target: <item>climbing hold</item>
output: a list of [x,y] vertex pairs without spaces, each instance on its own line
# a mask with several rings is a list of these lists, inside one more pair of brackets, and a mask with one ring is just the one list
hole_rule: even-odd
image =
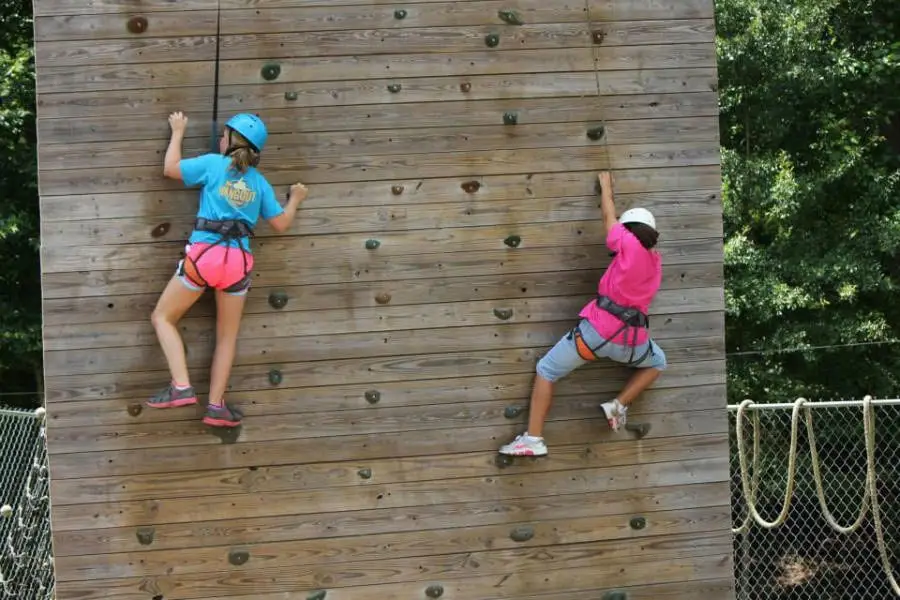
[[509,455],[502,454],[498,454],[495,459],[495,465],[499,468],[504,468],[509,466],[513,464],[513,457]]
[[587,137],[592,140],[599,140],[604,136],[605,132],[605,125],[599,125],[599,126],[591,128],[587,130]]
[[607,591],[602,595],[602,600],[627,600],[628,597],[626,592],[622,591]]
[[464,82],[460,84],[460,90],[465,93],[468,93],[471,89],[471,83],[467,82]]
[[261,70],[261,75],[265,80],[270,81],[274,80],[280,75],[281,69],[280,65],[274,63],[270,63],[263,66]]
[[595,44],[602,44],[606,36],[606,32],[601,30],[597,30],[592,32],[592,38]]
[[139,34],[145,32],[148,26],[148,21],[146,17],[140,16],[135,16],[127,21],[127,27],[128,31],[135,34]]
[[277,369],[273,369],[268,372],[268,378],[271,385],[276,385],[280,384],[283,380],[283,376],[281,372]]
[[294,101],[298,99],[298,93],[295,91],[287,91],[284,95],[285,100],[292,101]]
[[492,313],[498,318],[502,320],[507,320],[511,317],[513,313],[513,309],[501,309],[495,308]]
[[149,545],[153,543],[155,531],[153,527],[141,527],[137,529],[137,539],[141,545]]
[[228,555],[228,559],[231,564],[237,566],[242,565],[248,561],[250,556],[248,551],[244,550],[231,550]]
[[378,304],[386,304],[390,302],[392,297],[388,292],[383,292],[376,295],[375,299]]
[[510,538],[514,541],[519,542],[524,542],[532,539],[534,535],[534,531],[532,527],[528,526],[516,527],[510,534]]
[[400,185],[395,185],[391,187],[392,191],[392,195],[400,195],[402,194],[404,190],[404,186]]
[[462,188],[465,192],[470,194],[475,193],[479,190],[481,185],[478,181],[473,180],[465,182],[461,185]]
[[516,25],[523,25],[524,23],[521,17],[516,11],[510,10],[499,10],[498,15],[500,19],[509,24]]
[[379,402],[380,398],[380,392],[373,390],[365,392],[365,398],[368,403],[373,405]]
[[287,304],[288,298],[286,292],[280,290],[271,292],[269,296],[269,304],[274,308],[279,309],[283,308]]
[[371,478],[372,477],[372,473],[371,469],[367,468],[362,468],[357,471],[358,476],[362,478],[367,480]]
[[594,188],[595,188],[595,193],[598,195],[602,195],[602,186],[599,181],[600,180],[596,180]]
[[443,587],[440,585],[432,585],[427,588],[425,594],[430,598],[438,598],[442,596],[444,591]]
[[320,590],[309,593],[306,600],[325,600],[327,592],[324,590]]
[[365,242],[365,245],[366,249],[371,250],[377,249],[380,245],[380,241],[374,239],[370,239]]
[[142,405],[138,403],[133,403],[128,406],[128,413],[133,417],[139,416],[142,412]]
[[151,232],[151,237],[157,238],[163,236],[169,232],[171,226],[169,222],[165,222],[156,226]]
[[513,112],[505,112],[503,116],[503,120],[504,124],[509,125],[516,125],[518,122],[518,117],[517,113]]
[[521,237],[517,235],[510,235],[504,240],[504,244],[510,247],[514,248],[519,246],[521,242]]
[[491,48],[496,47],[499,43],[500,39],[497,34],[488,34],[485,38],[485,44]]
[[640,515],[635,517],[631,518],[629,524],[632,529],[637,530],[643,530],[646,526],[646,519]]
[[397,9],[394,11],[394,15],[395,19],[400,20],[405,19],[408,13],[405,9]]
[[402,89],[402,85],[400,84],[395,83],[393,84],[389,84],[387,87],[388,91],[392,93],[397,93]]
[[512,419],[518,417],[523,411],[523,407],[519,406],[512,405],[505,408],[504,413],[505,418]]
[[650,424],[646,423],[627,423],[625,427],[627,431],[631,431],[631,432],[636,434],[639,439],[645,437],[649,432],[651,428]]
[[210,433],[219,438],[222,444],[234,444],[238,441],[242,427],[240,425],[236,427],[210,427]]

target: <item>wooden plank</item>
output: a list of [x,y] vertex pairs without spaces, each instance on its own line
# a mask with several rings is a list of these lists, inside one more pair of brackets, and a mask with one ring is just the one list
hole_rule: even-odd
[[[165,32],[172,37],[148,37],[101,40],[90,38],[90,32],[82,39],[75,41],[45,41],[36,43],[35,58],[40,74],[46,69],[66,67],[98,66],[108,68],[113,65],[120,65],[154,63],[174,63],[196,61],[214,61],[216,56],[215,13],[211,13],[211,29],[205,28],[206,35],[177,37],[175,32]],[[191,29],[197,28],[191,21],[183,21]]]
[[[305,200],[297,218],[302,220],[309,211],[346,207],[361,208],[392,208],[401,206],[449,203],[476,203],[541,198],[595,197],[596,169],[585,172],[553,172],[475,177],[479,188],[472,194],[466,193],[459,178],[447,178],[396,180],[390,183],[353,182],[316,185],[316,191]],[[181,189],[174,191],[136,191],[132,193],[100,193],[92,195],[41,196],[42,223],[84,219],[92,220],[167,215],[195,215],[198,196],[196,189]],[[652,195],[661,192],[688,192],[692,190],[714,189],[720,203],[721,174],[719,165],[692,166],[618,170],[615,175],[617,205],[626,206],[649,202]],[[392,190],[394,184],[403,186],[403,193],[397,197]],[[666,207],[677,207],[679,202],[665,203]]]
[[[380,597],[402,597],[399,590],[405,588],[408,595],[426,585],[418,580],[429,574],[440,575],[445,587],[452,584],[458,589],[449,598],[517,598],[522,593],[572,587],[588,579],[595,585],[614,576],[621,585],[660,583],[706,572],[706,576],[723,576],[731,567],[731,535],[708,534],[650,538],[640,545],[626,542],[599,542],[558,546],[551,553],[528,548],[474,552],[401,559],[340,563],[312,568],[251,570],[219,572],[215,578],[208,574],[158,575],[148,579],[139,577],[58,583],[58,600],[130,599],[148,593],[183,598],[220,598],[236,592],[252,593],[256,599],[267,593],[284,594],[296,589],[313,590],[328,582],[328,588],[333,590],[352,585],[359,593],[344,598],[372,599]],[[359,587],[374,586],[381,588],[392,583],[397,588],[394,594],[383,595],[383,589]],[[504,582],[498,586],[498,576]]]
[[[714,68],[658,69],[607,71],[598,83],[596,72],[532,73],[524,74],[468,75],[463,78],[429,77],[404,79],[402,95],[391,94],[386,88],[394,79],[369,79],[336,81],[323,83],[269,83],[265,85],[222,85],[219,90],[220,110],[222,114],[250,109],[260,112],[265,110],[320,106],[331,107],[370,104],[407,104],[430,102],[559,98],[574,98],[598,95],[613,95],[658,94],[706,92],[715,89],[716,73]],[[195,87],[159,89],[112,90],[74,94],[41,92],[38,99],[39,119],[131,115],[136,112],[161,115],[161,136],[165,136],[165,116],[172,111],[208,112],[212,104],[213,88],[209,79],[208,85],[194,80]],[[464,81],[472,88],[466,93],[459,88]],[[285,99],[286,92],[296,93],[297,100]]]
[[[733,577],[697,580],[669,583],[657,585],[637,585],[624,588],[616,588],[627,593],[630,600],[682,600],[686,598],[712,600],[735,600]],[[583,591],[566,591],[566,600],[597,600],[609,589],[605,587],[599,589]],[[548,595],[544,594],[519,598],[516,600],[551,600],[556,597],[557,591]]]
[[[592,516],[579,518],[548,519],[535,524],[533,537],[524,545],[509,538],[509,531],[515,527],[532,525],[532,520],[480,527],[462,527],[430,531],[424,534],[418,532],[257,544],[243,547],[255,560],[230,571],[251,572],[259,569],[303,567],[313,565],[327,565],[363,561],[389,561],[397,559],[469,552],[477,553],[522,547],[529,548],[602,542],[611,547],[620,546],[623,542],[644,543],[650,538],[665,536],[675,538],[721,532],[731,525],[730,506],[725,505],[654,511],[646,515],[647,527],[636,534],[622,525],[631,515]],[[175,577],[224,569],[227,548],[216,547],[144,552],[138,562],[130,553],[104,554],[101,562],[95,556],[63,557],[55,565],[61,574],[59,581],[88,581],[94,579],[133,577],[150,577],[162,573]]]
[[[144,1],[137,12],[147,19],[147,29],[139,34],[131,34],[126,27],[131,14],[114,13],[99,15],[85,12],[62,16],[35,16],[34,23],[37,63],[41,69],[47,56],[67,46],[53,42],[68,41],[87,41],[98,43],[104,40],[116,40],[123,44],[138,46],[142,44],[155,43],[165,39],[211,36],[214,43],[217,26],[216,2],[210,0],[207,4],[212,10],[186,8],[182,10],[181,6],[189,3],[179,3],[178,10],[169,12],[161,11],[148,11]],[[82,47],[86,44],[72,44],[67,47],[74,49]],[[181,58],[189,56],[186,52]]]
[[[135,10],[135,4],[133,0],[34,0],[34,16],[101,14],[105,13],[130,14]],[[140,6],[141,12],[184,11],[215,10],[217,4],[216,0],[142,0]],[[426,2],[431,0],[422,0]]]
[[[614,121],[603,122],[605,135],[599,140],[591,140],[585,133],[599,121],[544,124],[531,124],[528,113],[521,113],[519,125],[513,128],[500,124],[463,127],[450,126],[441,128],[340,132],[271,134],[267,143],[266,160],[268,164],[281,164],[299,153],[323,157],[342,155],[379,155],[521,149],[629,145],[667,142],[676,139],[686,142],[702,142],[717,138],[719,125],[718,116]],[[101,142],[45,144],[38,150],[42,170],[160,165],[168,142],[164,140]],[[185,157],[209,152],[209,141],[208,137],[186,139],[183,149]],[[502,123],[502,113],[495,113],[495,123]]]
[[[459,402],[461,391],[466,400],[471,402],[505,400],[520,402],[531,394],[532,374],[513,374],[504,376],[465,377],[456,380],[456,387],[450,388],[439,380],[378,386],[381,398],[377,406],[384,408]],[[254,391],[246,409],[252,414],[273,415],[328,411],[354,410],[371,406],[364,398],[368,385],[319,387],[312,395],[307,388],[271,388]],[[141,407],[139,401],[127,398],[99,399],[68,400],[55,403],[48,414],[52,426],[73,427],[194,420],[197,416],[190,411],[139,411],[136,417],[129,412],[129,406]],[[644,405],[658,393],[670,398],[673,411],[679,407],[680,387],[689,387],[688,398],[693,394],[702,397],[704,386],[723,385],[725,368],[717,360],[670,364],[663,378],[644,394],[639,405]],[[560,398],[615,393],[625,382],[629,374],[626,370],[617,370],[588,368],[576,371],[557,385],[556,396]],[[636,406],[637,414],[644,410]],[[694,406],[688,402],[684,409]]]
[[640,0],[633,2],[626,0],[586,0],[591,21],[615,21],[626,13],[630,19],[681,19],[714,18],[714,3],[710,0]]

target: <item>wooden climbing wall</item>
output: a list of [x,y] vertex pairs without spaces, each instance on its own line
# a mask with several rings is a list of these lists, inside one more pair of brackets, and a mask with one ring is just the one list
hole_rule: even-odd
[[[58,600],[295,599],[577,600],[733,598],[724,382],[722,235],[713,8],[712,0],[495,0],[394,2],[350,0],[35,0],[45,357]],[[180,256],[196,210],[197,194],[161,177],[169,111],[184,110],[190,118],[186,154],[208,150],[215,93],[223,120],[236,111],[257,111],[272,129],[262,168],[281,193],[298,179],[311,189],[291,232],[277,236],[263,226],[256,241],[257,267],[229,393],[248,415],[238,440],[220,439],[206,431],[194,409],[142,411],[141,402],[168,380],[148,315]],[[615,170],[619,207],[646,205],[658,214],[665,275],[651,319],[672,366],[632,410],[632,421],[653,426],[646,438],[608,432],[597,408],[623,383],[626,371],[606,363],[590,365],[561,383],[547,429],[550,459],[496,465],[496,448],[522,430],[535,362],[574,322],[609,260],[594,185],[597,170]],[[214,337],[212,301],[205,297],[182,323],[193,381],[204,393]],[[514,11],[523,24],[504,22],[500,11]],[[269,305],[275,292],[287,294],[286,306]],[[218,92],[215,88],[217,30],[220,56]]]

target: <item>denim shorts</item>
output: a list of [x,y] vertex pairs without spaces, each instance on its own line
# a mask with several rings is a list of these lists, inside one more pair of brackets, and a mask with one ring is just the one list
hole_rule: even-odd
[[[632,368],[653,368],[664,371],[667,366],[665,352],[651,339],[639,346],[629,346],[612,343],[607,343],[597,350],[606,341],[594,328],[587,319],[582,319],[579,324],[584,341],[592,348],[596,349],[597,357],[604,357]],[[581,358],[576,347],[573,329],[560,339],[552,349],[540,359],[537,365],[537,373],[543,378],[552,382],[557,381],[588,362]]]

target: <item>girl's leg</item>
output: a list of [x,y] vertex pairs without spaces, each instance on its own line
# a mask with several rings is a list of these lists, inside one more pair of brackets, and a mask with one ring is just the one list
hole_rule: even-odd
[[209,406],[204,422],[211,425],[236,426],[240,421],[240,414],[226,407],[224,398],[236,352],[236,346],[243,312],[246,300],[246,292],[242,294],[230,294],[216,289],[217,318],[216,343],[211,369],[209,399]]
[[190,383],[183,342],[176,325],[192,305],[201,297],[203,289],[187,288],[176,275],[168,283],[151,315],[151,321],[168,364],[172,380],[169,386],[149,402],[150,406],[162,408],[192,404],[197,401]]
[[659,368],[640,368],[635,371],[619,394],[617,399],[623,406],[627,406],[645,390],[653,384],[662,372]]

